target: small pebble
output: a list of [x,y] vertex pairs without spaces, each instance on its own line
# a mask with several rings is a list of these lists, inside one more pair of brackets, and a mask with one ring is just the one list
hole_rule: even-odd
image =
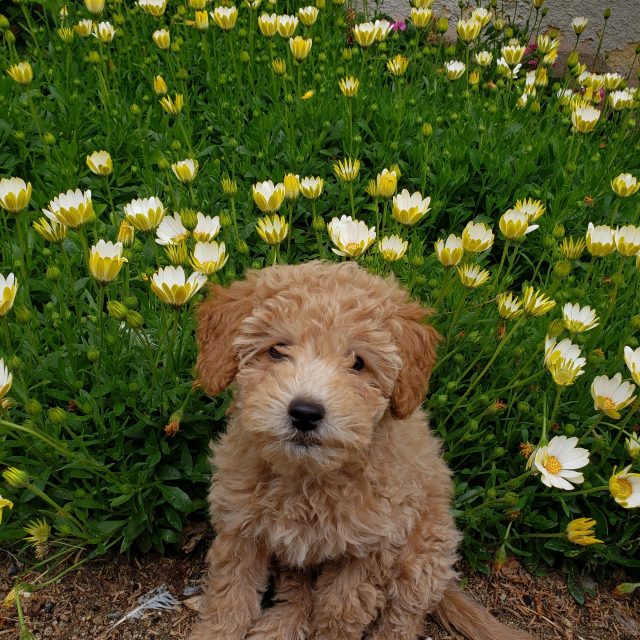
[[114,611],[116,612],[108,613],[106,616],[107,620],[111,621],[112,620],[116,620],[120,619],[123,615],[123,611]]

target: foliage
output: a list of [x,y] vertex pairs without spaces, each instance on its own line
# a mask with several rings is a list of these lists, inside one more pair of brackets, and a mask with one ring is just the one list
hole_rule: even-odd
[[[508,551],[533,562],[580,556],[593,564],[638,567],[640,525],[634,513],[615,503],[606,485],[615,470],[631,464],[625,442],[636,428],[638,401],[623,409],[618,420],[595,409],[589,386],[598,374],[628,376],[623,347],[638,347],[637,260],[614,251],[603,258],[561,247],[564,240],[584,238],[588,223],[618,226],[639,223],[638,195],[618,196],[609,184],[619,173],[639,171],[638,92],[629,91],[629,108],[614,108],[610,79],[588,74],[574,55],[567,69],[553,66],[557,46],[544,40],[539,5],[524,26],[498,11],[470,42],[446,43],[446,26],[434,16],[418,31],[419,16],[391,30],[379,25],[372,46],[358,46],[353,25],[365,21],[340,5],[317,0],[318,18],[312,26],[297,25],[296,34],[313,39],[310,53],[297,62],[285,37],[262,35],[257,23],[262,12],[293,13],[298,5],[241,5],[233,28],[220,29],[213,15],[197,24],[192,2],[172,2],[160,16],[115,0],[93,17],[83,6],[50,2],[43,20],[33,20],[31,3],[22,1],[17,20],[26,44],[20,52],[3,26],[2,69],[29,60],[35,77],[22,85],[7,74],[0,77],[0,173],[32,183],[30,203],[18,213],[1,212],[1,274],[15,273],[19,285],[15,304],[0,319],[3,358],[14,379],[0,421],[2,467],[23,473],[6,475],[2,495],[15,505],[1,523],[0,540],[24,539],[26,526],[40,556],[79,542],[102,551],[111,546],[162,549],[179,541],[185,521],[206,509],[208,439],[222,426],[227,398],[207,399],[193,382],[195,299],[172,308],[151,291],[150,282],[159,267],[182,263],[190,273],[194,236],[169,251],[139,229],[122,254],[128,261],[114,280],[100,284],[89,269],[90,247],[103,240],[128,239],[120,224],[132,199],[156,197],[192,231],[197,210],[218,218],[229,261],[208,278],[226,285],[250,267],[318,258],[335,259],[326,225],[335,216],[352,215],[382,235],[397,234],[409,244],[404,258],[386,263],[375,243],[356,259],[374,273],[393,273],[424,303],[437,309],[435,322],[444,337],[427,404],[456,479],[455,513],[465,531],[464,552],[473,565],[483,569],[495,549],[498,564]],[[588,332],[570,334],[586,361],[573,385],[558,385],[543,366],[545,335],[564,337],[560,306],[569,302],[594,308],[600,323]],[[575,436],[590,455],[582,485],[570,491],[546,487],[524,457],[556,435]],[[251,185],[270,179],[279,184],[288,172],[325,179],[320,197],[284,200],[278,229],[289,232],[284,240],[263,220],[260,236]],[[469,221],[486,223],[496,235],[492,246],[477,254],[466,252],[463,261],[490,270],[490,280],[478,288],[466,288],[433,242],[461,232]],[[44,240],[33,225],[57,195],[71,189],[90,190],[93,214],[58,243]],[[374,180],[385,168],[396,172],[397,188],[429,196],[428,210],[410,225],[397,222],[391,199],[380,195]],[[555,300],[554,309],[501,319],[495,299],[500,292],[518,292],[530,285]],[[524,198],[538,199],[546,210],[526,236],[509,240],[497,229],[500,217]],[[564,534],[568,522],[582,516],[596,519],[598,544],[572,544]],[[332,165],[348,157],[362,163],[355,182],[337,179]],[[499,62],[511,37],[528,46],[520,66]],[[73,26],[86,19],[114,24],[115,38],[105,26],[84,38]],[[97,150],[109,151],[112,168],[91,171],[85,159]],[[599,109],[594,130],[582,133],[578,116],[593,104]],[[343,96],[338,82],[351,75],[361,83],[354,97]],[[198,160],[197,175],[181,173],[171,165],[185,159]],[[466,62],[460,78],[444,65],[453,59]],[[478,66],[474,53],[491,51],[489,67]],[[161,75],[173,103],[160,105]],[[170,32],[171,43],[163,50],[163,38],[152,34],[163,27]],[[52,524],[49,534],[34,525],[36,516]]]

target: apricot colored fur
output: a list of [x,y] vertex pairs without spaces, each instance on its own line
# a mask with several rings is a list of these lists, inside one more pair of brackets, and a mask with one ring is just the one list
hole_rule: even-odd
[[[441,457],[439,441],[432,435],[420,407],[436,355],[439,334],[423,321],[430,313],[411,301],[393,279],[374,277],[352,263],[313,262],[297,266],[277,266],[253,272],[227,289],[215,285],[199,310],[197,371],[204,388],[214,395],[233,383],[236,388],[227,431],[213,447],[214,474],[209,497],[212,522],[217,534],[208,555],[208,579],[198,622],[190,640],[416,640],[422,632],[426,614],[432,614],[447,628],[455,627],[473,640],[523,640],[531,636],[503,626],[457,589],[454,567],[459,536],[450,513],[452,490],[450,473]],[[302,435],[293,428],[287,409],[295,397],[322,404],[327,412],[318,429]],[[262,611],[260,602],[272,575],[275,581],[275,605]],[[356,354],[365,362],[362,371],[353,369]]]

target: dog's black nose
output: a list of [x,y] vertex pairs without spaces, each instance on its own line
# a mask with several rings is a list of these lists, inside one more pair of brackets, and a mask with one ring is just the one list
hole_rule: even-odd
[[293,428],[304,432],[311,431],[317,428],[318,424],[323,418],[325,414],[325,410],[323,406],[317,403],[303,399],[295,399],[289,404],[288,412],[292,419]]

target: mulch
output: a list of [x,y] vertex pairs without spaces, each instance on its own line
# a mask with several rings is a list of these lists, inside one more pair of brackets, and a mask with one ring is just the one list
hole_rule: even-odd
[[[130,559],[115,555],[91,562],[66,575],[59,582],[21,597],[25,619],[36,640],[163,640],[187,638],[195,620],[204,567],[205,542],[199,543],[191,553],[170,557],[150,554]],[[542,640],[638,640],[640,636],[640,597],[636,594],[622,598],[613,597],[613,589],[618,581],[599,585],[589,578],[582,578],[581,590],[589,593],[583,606],[578,605],[567,588],[565,575],[557,571],[543,576],[532,576],[516,560],[508,559],[499,572],[488,575],[467,572],[463,579],[464,588],[505,623],[525,629]],[[144,617],[113,626],[119,619],[137,606],[139,597],[162,584],[181,602],[178,609],[145,613]],[[17,567],[15,558],[5,552],[0,557],[0,600],[11,588]],[[15,608],[0,608],[0,640],[18,638],[17,614]],[[430,621],[426,629],[425,640],[455,640]],[[34,576],[33,581],[44,581],[52,576]]]

